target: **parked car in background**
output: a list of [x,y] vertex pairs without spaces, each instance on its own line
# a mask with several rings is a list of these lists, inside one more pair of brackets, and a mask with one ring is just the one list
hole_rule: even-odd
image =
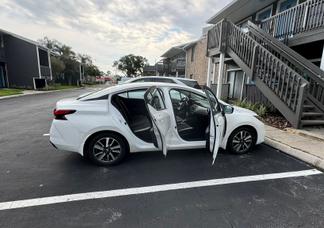
[[196,80],[184,78],[174,77],[155,76],[145,76],[143,77],[137,77],[127,81],[126,83],[145,82],[153,82],[168,83],[172,83],[189,86],[190,87],[198,89],[202,89],[201,88]]
[[242,154],[251,150],[255,145],[264,142],[264,124],[258,120],[256,113],[246,109],[231,106],[217,99],[209,88],[196,89],[174,83],[128,83],[121,85],[115,86],[75,99],[65,99],[57,102],[54,112],[54,118],[50,131],[50,141],[57,149],[76,152],[84,156],[99,165],[113,165],[121,162],[127,153],[150,151],[162,151],[166,157],[168,150],[199,149],[208,149],[213,155],[214,163],[219,148],[227,149],[237,154]]
[[120,77],[118,81],[117,80],[117,84],[122,84],[132,79],[131,77]]

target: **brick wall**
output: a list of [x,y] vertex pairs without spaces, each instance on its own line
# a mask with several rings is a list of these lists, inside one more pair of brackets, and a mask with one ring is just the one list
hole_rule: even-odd
[[[191,78],[197,80],[200,85],[204,85],[206,84],[207,76],[208,60],[206,56],[207,40],[205,36],[198,41],[197,42],[195,46],[190,48],[186,51],[186,76],[187,78]],[[194,47],[194,52],[193,61],[192,58],[192,53]]]

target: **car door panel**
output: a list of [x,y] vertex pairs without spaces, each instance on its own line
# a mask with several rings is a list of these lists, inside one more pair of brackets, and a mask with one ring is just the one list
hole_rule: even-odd
[[149,88],[146,92],[144,96],[145,104],[150,115],[153,127],[152,137],[156,138],[155,139],[154,143],[157,148],[161,150],[166,157],[167,154],[167,143],[166,141],[167,135],[171,125],[171,120],[170,115],[167,109],[166,108],[163,96],[163,91],[158,88],[154,86]]
[[223,136],[224,123],[225,123],[224,115],[222,113],[216,97],[213,93],[209,88],[205,86],[203,90],[205,93],[210,106],[210,117],[209,144],[208,146],[210,151],[213,155],[213,159],[212,164],[214,164],[217,156],[218,152]]

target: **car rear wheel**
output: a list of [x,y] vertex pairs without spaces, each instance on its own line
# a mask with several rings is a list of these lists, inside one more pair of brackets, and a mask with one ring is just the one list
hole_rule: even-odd
[[124,158],[127,152],[127,145],[124,139],[117,134],[109,133],[102,133],[97,135],[90,140],[86,150],[86,156],[94,163],[101,166],[109,166],[119,164]]
[[244,154],[252,150],[256,143],[256,135],[255,131],[251,128],[247,127],[243,127],[237,129],[233,131],[229,138],[228,143],[228,148],[232,153],[239,154]]

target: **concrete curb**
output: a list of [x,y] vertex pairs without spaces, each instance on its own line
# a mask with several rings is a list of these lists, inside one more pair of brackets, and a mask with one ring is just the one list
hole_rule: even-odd
[[266,144],[285,153],[297,158],[307,163],[312,165],[321,170],[324,171],[324,160],[321,158],[309,153],[308,152],[297,149],[290,146],[281,142],[279,142],[275,140],[268,137],[265,137],[265,144]]
[[0,100],[3,100],[13,98],[25,96],[36,95],[45,94],[57,92],[64,91],[70,91],[83,89],[85,88],[72,88],[70,89],[57,90],[45,91],[38,91],[34,93],[21,94],[6,96],[0,97]]

